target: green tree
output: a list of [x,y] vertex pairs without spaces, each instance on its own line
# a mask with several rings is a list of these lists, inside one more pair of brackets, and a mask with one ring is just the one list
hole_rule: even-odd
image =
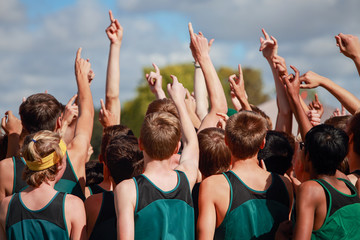
[[[134,132],[136,136],[139,136],[141,126],[148,104],[152,102],[155,98],[151,92],[145,79],[142,79],[137,89],[137,96],[133,99],[123,104],[121,118],[121,123],[131,128]],[[263,86],[261,72],[260,70],[248,68],[244,68],[243,71],[245,82],[245,87],[249,98],[249,102],[255,105],[257,105],[269,99],[268,95],[263,93]],[[170,76],[171,74],[177,76],[179,80],[190,92],[193,91],[193,83],[194,69],[193,64],[179,64],[173,65],[166,66],[160,69],[163,79],[163,88],[166,93],[166,85],[172,82]],[[217,72],[222,83],[228,102],[229,108],[232,108],[228,78],[232,74],[237,73],[238,70],[227,67],[220,67]],[[147,67],[143,69],[143,75],[153,70],[153,68]]]

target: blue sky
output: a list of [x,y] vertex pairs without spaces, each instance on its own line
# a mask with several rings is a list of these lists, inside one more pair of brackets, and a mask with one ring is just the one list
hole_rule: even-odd
[[[360,2],[356,0],[343,1],[339,0],[298,1],[278,0],[234,0],[220,1],[212,0],[184,1],[166,0],[63,0],[59,1],[41,0],[2,0],[0,5],[0,69],[2,75],[0,82],[0,114],[10,109],[16,113],[22,97],[47,90],[65,104],[75,92],[76,87],[73,71],[73,63],[76,49],[81,46],[85,57],[89,57],[97,77],[92,85],[95,106],[98,107],[100,98],[104,98],[106,65],[109,43],[104,31],[109,23],[107,10],[112,9],[124,29],[124,38],[120,57],[121,66],[120,101],[124,102],[134,97],[136,86],[143,80],[142,68],[154,62],[160,66],[193,61],[188,46],[189,41],[187,23],[191,21],[196,31],[200,30],[209,38],[215,38],[215,42],[210,53],[216,68],[224,65],[236,68],[237,64],[261,69],[268,94],[274,92],[272,75],[266,62],[258,51],[262,26],[279,41],[279,54],[287,59],[287,64],[297,66],[302,73],[311,70],[326,76],[360,97],[360,87],[356,70],[352,62],[340,54],[335,44],[334,36],[340,32],[358,34],[359,30],[360,17],[357,12],[360,7]],[[336,100],[320,88],[320,99],[338,107]]]

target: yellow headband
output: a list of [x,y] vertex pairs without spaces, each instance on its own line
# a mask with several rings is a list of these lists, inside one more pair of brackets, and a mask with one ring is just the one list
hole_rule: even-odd
[[[35,171],[40,171],[48,168],[55,165],[57,163],[61,160],[57,155],[55,151],[53,152],[47,156],[41,159],[41,161],[32,161],[32,162],[24,160],[26,161],[26,164],[30,170]],[[66,145],[62,139],[61,138],[59,145],[60,148],[63,154],[64,156],[67,150]]]

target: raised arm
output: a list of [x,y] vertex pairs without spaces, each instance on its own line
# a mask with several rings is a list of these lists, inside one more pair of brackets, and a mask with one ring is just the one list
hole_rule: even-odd
[[300,82],[302,83],[300,87],[304,89],[308,89],[315,88],[319,86],[321,86],[331,93],[334,97],[336,97],[341,104],[352,114],[354,114],[360,107],[360,100],[348,91],[345,89],[336,84],[329,79],[325,77],[319,75],[311,71],[308,71],[308,72],[301,76],[300,78]]
[[283,80],[286,86],[287,94],[289,101],[290,105],[298,123],[300,132],[302,139],[305,139],[305,136],[308,131],[312,128],[312,126],[307,116],[305,111],[302,106],[299,94],[300,86],[299,76],[299,72],[294,66],[290,66],[294,71],[295,72],[295,76],[291,74],[283,77]]
[[182,138],[183,148],[182,153],[180,159],[180,165],[175,169],[181,170],[185,172],[189,180],[191,189],[196,182],[198,171],[199,152],[198,141],[196,133],[191,120],[189,116],[186,108],[184,99],[186,94],[185,89],[182,84],[178,82],[177,78],[171,74],[171,78],[173,79],[173,83],[167,85],[167,89],[169,94],[171,98],[175,104],[179,114],[182,132]]
[[66,144],[68,144],[73,140],[74,136],[75,126],[77,124],[71,124],[77,119],[78,115],[78,107],[76,103],[73,101],[76,101],[77,95],[76,93],[69,101],[66,105],[65,108],[62,119],[62,122],[60,130],[60,134],[61,136],[64,140]]
[[154,62],[153,64],[152,64],[155,70],[155,72],[151,71],[151,72],[146,74],[145,77],[147,81],[150,88],[151,92],[155,95],[156,99],[162,99],[166,98],[165,92],[163,91],[162,86],[162,76],[158,67]]
[[238,67],[239,75],[238,77],[236,74],[229,76],[229,82],[231,91],[235,94],[241,105],[241,109],[250,111],[252,110],[250,105],[247,99],[247,93],[246,95],[244,80],[241,66],[239,63]]
[[119,97],[120,73],[120,50],[122,41],[123,33],[123,29],[118,20],[113,17],[111,9],[109,12],[110,20],[111,21],[110,26],[106,29],[106,33],[110,41],[110,46],[108,62],[107,70],[106,85],[106,91],[105,96],[106,94],[105,103],[106,109],[112,113],[116,119],[116,124],[120,124],[120,120],[121,108]]
[[82,49],[79,48],[76,55],[75,68],[75,72],[78,89],[78,102],[79,114],[77,122],[73,141],[72,141],[68,147],[69,152],[71,161],[79,168],[76,169],[84,170],[91,138],[92,134],[94,113],[93,102],[92,96],[88,80],[88,74],[91,68],[91,65],[89,61],[81,58],[81,53]]
[[339,48],[341,53],[350,58],[354,61],[356,67],[359,75],[360,75],[360,43],[358,37],[348,34],[343,34],[341,33],[336,36],[335,37],[337,45]]
[[[192,49],[193,47],[192,43],[191,45],[190,43],[190,47],[194,60],[194,90],[196,102],[196,113],[202,122],[203,118],[204,119],[208,112],[209,105],[208,101],[208,97],[204,75],[201,69],[201,67],[198,60],[194,54],[196,52]],[[214,41],[214,39],[209,40],[209,52],[211,47],[211,46]]]
[[224,91],[216,71],[212,63],[209,53],[209,45],[208,41],[201,32],[199,34],[195,34],[192,27],[192,23],[189,23],[189,30],[191,42],[190,48],[195,52],[193,54],[199,62],[204,75],[207,89],[209,96],[211,108],[209,112],[203,120],[199,129],[199,131],[205,128],[211,127],[215,127],[219,119],[216,113],[227,113],[227,104]]

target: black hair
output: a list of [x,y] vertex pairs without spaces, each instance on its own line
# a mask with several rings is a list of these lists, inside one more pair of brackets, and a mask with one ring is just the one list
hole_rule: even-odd
[[305,139],[305,154],[308,154],[309,159],[318,175],[322,174],[332,176],[336,173],[336,169],[346,156],[348,152],[348,144],[349,138],[346,133],[342,130],[334,127],[330,125],[322,124],[314,127],[306,134]]
[[264,148],[259,150],[258,156],[258,160],[264,160],[267,170],[281,175],[284,175],[288,169],[292,166],[292,159],[294,151],[288,139],[284,133],[271,130],[267,132],[266,138],[266,142]]

